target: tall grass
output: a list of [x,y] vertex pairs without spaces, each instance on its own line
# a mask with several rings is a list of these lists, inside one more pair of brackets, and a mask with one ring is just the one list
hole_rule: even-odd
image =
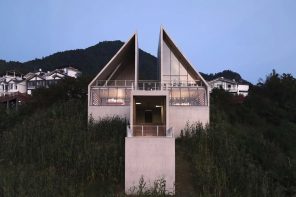
[[124,141],[126,124],[125,120],[116,117],[102,120],[96,123],[87,124],[85,103],[75,99],[65,102],[57,103],[45,110],[36,111],[32,116],[26,118],[11,129],[4,131],[1,138],[0,167],[0,194],[7,196],[83,196],[92,193],[104,193],[110,191],[114,192],[122,190],[124,177]]

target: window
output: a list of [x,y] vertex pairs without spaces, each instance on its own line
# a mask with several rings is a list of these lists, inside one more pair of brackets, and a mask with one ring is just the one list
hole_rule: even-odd
[[98,89],[92,89],[91,92],[91,101],[92,105],[129,105],[130,99],[131,89],[125,88],[100,88]]
[[206,97],[206,93],[205,89],[203,89],[195,87],[187,88],[189,87],[177,87],[175,88],[170,88],[170,105],[175,106],[202,106],[206,105],[206,101],[205,103],[204,99],[202,100],[199,98],[204,98]]
[[194,79],[190,76],[189,72],[188,74],[187,66],[182,64],[177,57],[170,49],[166,43],[164,41],[163,50],[163,64],[162,77],[163,81],[167,83],[174,82],[178,83],[180,82],[184,83],[182,82],[194,81]]

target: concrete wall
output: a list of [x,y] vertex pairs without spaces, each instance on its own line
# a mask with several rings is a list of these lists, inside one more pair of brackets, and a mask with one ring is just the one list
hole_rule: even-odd
[[173,127],[175,137],[179,137],[181,133],[181,130],[185,128],[187,122],[188,120],[190,125],[191,124],[199,121],[200,122],[204,125],[208,123],[209,123],[209,107],[207,106],[170,106],[169,109],[169,117],[170,115],[169,123],[170,127]]
[[141,176],[143,176],[146,183],[147,187],[152,186],[154,181],[158,179],[164,178],[166,181],[166,190],[170,192],[174,192],[175,176],[175,138],[163,137],[132,137],[130,138],[125,138],[125,189],[126,193],[131,193],[130,189],[134,186],[138,187]]
[[[168,109],[168,113],[169,117],[167,120],[168,122],[167,127],[173,127],[175,137],[179,137],[181,132],[181,130],[185,128],[187,122],[189,121],[189,125],[190,124],[197,122],[201,122],[204,126],[205,125],[210,122],[209,121],[209,107],[207,106],[169,106]],[[92,116],[95,121],[97,121],[101,119],[101,118],[117,116],[117,115],[123,118],[126,118],[126,120],[130,121],[130,106],[89,106],[88,109],[88,117]]]
[[95,121],[99,121],[102,118],[108,117],[119,116],[128,120],[129,120],[130,116],[130,107],[129,105],[127,106],[88,106],[88,117],[92,116]]

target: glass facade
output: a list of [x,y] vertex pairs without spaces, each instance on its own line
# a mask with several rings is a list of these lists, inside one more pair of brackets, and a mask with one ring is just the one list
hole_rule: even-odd
[[194,80],[190,75],[187,70],[187,66],[182,64],[176,56],[170,49],[166,43],[167,42],[164,42],[163,49],[163,71],[162,75],[163,79],[163,82],[177,82],[181,81],[183,82],[194,81]]
[[103,87],[105,88],[101,88],[91,89],[91,105],[129,105],[130,103],[131,88],[115,87]]
[[204,88],[200,88],[182,87],[171,87],[173,88],[169,88],[169,97],[170,105],[173,106],[204,106],[208,105],[207,102],[207,98],[206,91]]

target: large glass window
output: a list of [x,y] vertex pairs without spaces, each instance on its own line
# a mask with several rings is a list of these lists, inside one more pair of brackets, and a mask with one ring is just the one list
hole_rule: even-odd
[[187,87],[173,87],[175,88],[170,88],[170,105],[175,106],[202,106],[207,105],[207,103],[205,99],[206,97],[206,92],[204,89],[196,88],[198,87],[193,88]]
[[91,101],[92,105],[129,105],[130,101],[131,89],[125,88],[100,88],[98,89],[92,89],[91,92]]
[[169,82],[177,83],[181,82],[182,83],[187,83],[188,81],[190,82],[195,80],[190,76],[189,72],[188,74],[187,66],[182,64],[177,57],[176,54],[173,53],[165,42],[164,41],[163,50],[163,68],[162,72],[163,81],[166,83],[171,83]]
[[174,54],[174,53],[171,52],[170,55],[171,53],[170,57],[171,56],[170,60],[172,61],[170,61],[171,67],[171,75],[180,75],[179,64],[180,64],[178,60]]
[[170,63],[171,59],[170,61],[171,52],[167,45],[165,44],[164,43],[163,50],[163,64],[164,62],[162,74],[165,75],[170,76]]

